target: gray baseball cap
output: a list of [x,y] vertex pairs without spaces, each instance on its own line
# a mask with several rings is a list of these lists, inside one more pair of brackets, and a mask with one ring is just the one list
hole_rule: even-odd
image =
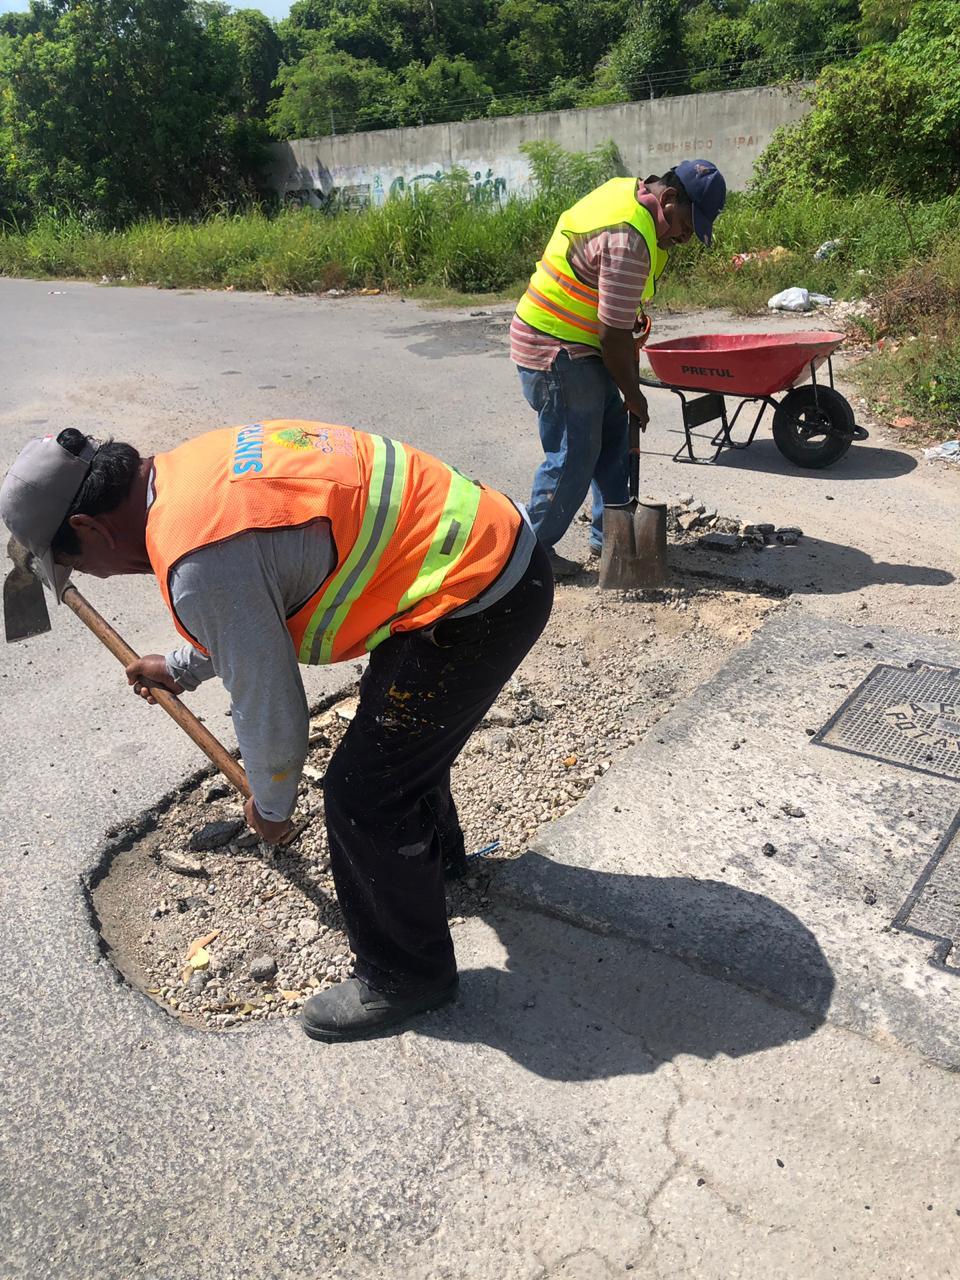
[[93,459],[101,446],[99,441],[89,439],[77,457],[61,446],[52,435],[30,441],[22,450],[8,472],[0,488],[0,516],[12,534],[34,557],[40,574],[59,602],[70,571],[54,563],[50,543],[66,517],[89,472]]

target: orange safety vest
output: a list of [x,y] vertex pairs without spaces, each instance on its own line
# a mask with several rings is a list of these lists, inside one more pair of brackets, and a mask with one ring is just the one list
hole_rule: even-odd
[[201,640],[189,633],[175,613],[170,592],[170,572],[185,555],[255,529],[302,527],[322,519],[329,522],[337,563],[332,573],[287,622],[301,664],[327,663],[358,657],[396,632],[421,629],[475,598],[493,583],[512,555],[522,518],[509,498],[470,479],[430,455],[390,439],[335,425],[308,421],[278,420],[212,431],[154,458],[154,498],[147,517],[145,547],[178,632],[204,653]]

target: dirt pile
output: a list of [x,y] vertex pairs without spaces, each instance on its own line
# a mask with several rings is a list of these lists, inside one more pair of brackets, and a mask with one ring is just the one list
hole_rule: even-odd
[[[339,980],[350,971],[351,957],[336,903],[323,822],[322,778],[327,761],[348,728],[356,698],[347,698],[315,717],[299,805],[310,824],[294,845],[282,850],[271,849],[235,828],[240,806],[219,780],[196,786],[160,816],[154,829],[117,854],[93,891],[93,903],[111,959],[129,981],[188,1022],[216,1029],[290,1014],[313,992]],[[448,887],[452,925],[486,907],[486,888],[496,859],[518,856],[542,824],[568,811],[663,714],[717,668],[776,604],[770,598],[689,579],[666,591],[622,595],[600,592],[586,573],[580,583],[559,588],[554,613],[547,631],[466,747],[453,772],[453,788],[470,852],[496,847],[474,860],[467,878]]]

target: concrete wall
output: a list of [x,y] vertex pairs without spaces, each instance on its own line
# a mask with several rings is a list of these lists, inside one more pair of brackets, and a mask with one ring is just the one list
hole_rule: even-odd
[[320,205],[336,194],[347,207],[381,203],[390,193],[433,181],[456,164],[470,172],[478,201],[493,201],[530,187],[530,168],[518,147],[528,140],[551,140],[568,150],[590,150],[611,139],[617,144],[627,172],[640,176],[663,171],[682,158],[705,157],[719,165],[732,189],[742,189],[775,128],[800,118],[808,108],[797,93],[775,87],[675,97],[611,106],[299,140],[272,146],[271,184],[288,198]]

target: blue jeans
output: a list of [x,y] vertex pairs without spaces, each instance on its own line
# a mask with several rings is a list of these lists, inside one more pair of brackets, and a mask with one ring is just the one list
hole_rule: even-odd
[[599,357],[572,358],[562,350],[548,371],[518,368],[523,394],[538,415],[540,436],[545,456],[535,475],[528,511],[540,543],[552,548],[568,529],[592,485],[593,505],[590,545],[598,551],[602,544],[602,514],[604,504],[622,504],[628,502],[628,414],[618,389]]

